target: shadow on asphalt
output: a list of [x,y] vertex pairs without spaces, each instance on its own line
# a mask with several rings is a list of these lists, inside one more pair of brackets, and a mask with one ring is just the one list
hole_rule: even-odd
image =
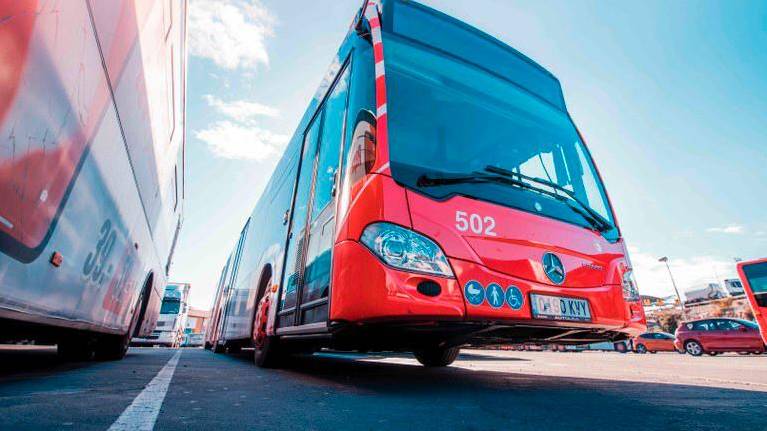
[[23,377],[27,373],[35,373],[43,371],[52,373],[83,368],[90,366],[96,362],[67,362],[60,359],[57,355],[55,346],[13,346],[11,347],[0,347],[0,379]]
[[[285,384],[304,388],[301,393],[332,390],[347,394],[351,409],[373,408],[396,413],[404,405],[451,406],[449,410],[440,409],[445,418],[433,418],[435,425],[453,416],[459,421],[461,416],[452,412],[479,410],[495,417],[488,429],[507,428],[510,423],[520,424],[522,429],[631,429],[632,418],[643,417],[644,429],[703,430],[726,429],[763,429],[763,416],[752,407],[767,402],[767,396],[762,392],[678,384],[540,375],[512,372],[467,369],[455,366],[429,369],[419,365],[360,360],[366,355],[326,355],[298,356],[287,361],[282,369],[265,371]],[[242,352],[233,360],[251,362],[251,352]],[[490,359],[485,355],[477,354],[483,360]],[[254,369],[254,373],[261,375],[264,371]],[[390,422],[396,423],[396,416]]]
[[[55,374],[73,370],[84,369],[105,363],[105,361],[65,361],[58,357],[56,346],[6,346],[0,345],[0,382],[22,379],[35,375],[46,374]],[[132,348],[127,352],[126,359],[138,353]]]

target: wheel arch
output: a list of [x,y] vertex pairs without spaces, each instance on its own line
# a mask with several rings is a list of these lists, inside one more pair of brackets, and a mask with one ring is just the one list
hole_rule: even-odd
[[260,301],[266,292],[269,282],[273,276],[273,267],[271,263],[266,263],[262,269],[258,281],[254,303],[252,308],[253,310],[251,317],[251,327],[250,332],[252,337],[253,332],[258,309],[258,305]]
[[132,336],[137,336],[142,333],[146,318],[146,313],[151,297],[152,290],[154,286],[154,272],[150,271],[145,278],[141,290],[141,304],[138,305],[141,307],[138,319],[138,323],[135,328]]

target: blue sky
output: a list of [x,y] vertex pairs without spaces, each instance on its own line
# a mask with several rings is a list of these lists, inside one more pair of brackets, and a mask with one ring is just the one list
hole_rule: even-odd
[[[561,79],[569,109],[601,171],[630,251],[641,293],[669,296],[673,291],[665,268],[655,260],[667,254],[681,289],[735,275],[733,257],[749,258],[767,255],[767,78],[767,3],[756,1],[597,2],[593,1],[424,0],[426,4],[468,22],[528,55]],[[191,303],[198,307],[209,308],[224,261],[340,43],[361,0],[280,1],[190,0],[187,104],[186,183],[185,220],[171,273],[171,280],[192,282]]]

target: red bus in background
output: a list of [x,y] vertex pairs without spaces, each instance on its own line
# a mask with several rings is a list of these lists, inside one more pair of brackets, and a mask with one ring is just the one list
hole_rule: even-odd
[[120,359],[125,355],[131,335],[149,335],[154,327],[182,218],[186,37],[186,1],[90,0],[0,0],[0,231],[0,342],[27,340],[58,345],[59,353],[70,358]]
[[646,331],[645,318],[625,246],[602,181],[583,141],[567,111],[559,82],[551,73],[510,47],[464,23],[409,0],[365,1],[233,250],[221,277],[208,346],[220,351],[254,345],[257,365],[278,366],[282,354],[326,348],[366,351],[411,351],[424,366],[446,366],[455,359],[461,346],[530,342],[576,344],[625,340]]
[[767,344],[767,258],[743,262],[739,262],[737,266],[738,272],[748,298],[754,313],[755,318],[759,326],[761,335],[766,346]]

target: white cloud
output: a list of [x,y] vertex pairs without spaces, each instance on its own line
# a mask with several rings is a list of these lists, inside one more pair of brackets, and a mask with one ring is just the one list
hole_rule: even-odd
[[[705,283],[720,282],[726,278],[737,278],[735,263],[732,259],[710,256],[695,256],[686,258],[669,258],[669,264],[675,281],[683,297],[685,292]],[[637,248],[629,247],[629,253],[639,289],[642,294],[664,297],[674,294],[669,273],[664,263],[658,261],[659,256],[643,252]]]
[[265,105],[259,103],[242,100],[238,100],[226,102],[212,95],[205,95],[203,97],[209,105],[222,114],[234,120],[241,122],[252,122],[255,118],[260,116],[275,117],[279,116],[279,111],[275,108]]
[[712,227],[705,230],[708,232],[716,233],[733,234],[741,234],[745,232],[744,226],[733,224],[721,227]]
[[218,121],[206,129],[196,132],[195,137],[208,144],[209,149],[218,157],[262,161],[272,156],[278,155],[289,139],[288,135],[277,134],[255,126],[238,124],[230,121]]
[[228,69],[254,67],[259,64],[268,65],[269,61],[265,40],[272,35],[276,20],[258,0],[247,2],[243,0],[192,0],[190,4],[188,20],[189,26],[189,44],[190,54],[209,59],[219,66]]

